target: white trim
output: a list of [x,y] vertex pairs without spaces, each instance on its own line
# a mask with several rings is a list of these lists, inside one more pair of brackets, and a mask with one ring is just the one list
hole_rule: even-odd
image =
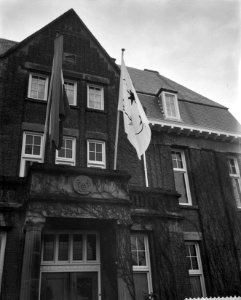
[[192,200],[191,195],[189,182],[187,169],[185,156],[184,151],[179,149],[173,148],[172,147],[171,152],[177,152],[181,154],[181,158],[183,166],[183,168],[174,168],[173,166],[173,171],[176,172],[182,173],[184,176],[184,180],[187,197],[187,203],[183,203],[179,201],[179,204],[182,205],[188,205],[188,206],[192,205]]
[[[179,109],[177,96],[176,94],[164,91],[162,91],[161,94],[162,101],[163,105],[164,113],[166,119],[179,120],[179,121],[181,120],[180,115]],[[166,95],[170,95],[174,97],[175,116],[172,116],[168,115],[167,101],[166,96]]]
[[56,150],[55,157],[55,164],[69,165],[74,166],[75,166],[76,162],[76,138],[72,137],[64,136],[63,139],[63,143],[66,140],[71,140],[72,142],[72,157],[70,158],[63,157],[59,157],[59,150]]
[[[52,261],[45,261],[43,260],[44,248],[44,241],[42,242],[41,261],[41,266],[59,266],[74,265],[78,265],[78,266],[87,264],[89,265],[93,265],[100,264],[100,240],[98,232],[94,231],[49,231],[43,234],[46,235],[53,235],[54,237],[54,257]],[[58,260],[58,251],[59,245],[58,243],[59,239],[59,235],[63,235],[61,234],[67,234],[69,237],[69,254],[68,260],[62,261],[64,260]],[[82,235],[82,251],[83,249],[82,256],[82,260],[73,260],[73,235],[76,234]],[[91,235],[89,234],[97,236],[96,237],[96,259],[94,260],[87,260],[87,235]]]
[[[44,244],[42,241],[41,260],[40,272],[39,291],[39,300],[40,298],[42,273],[45,272],[63,272],[61,273],[68,272],[76,272],[80,273],[87,272],[97,272],[98,288],[98,300],[101,300],[101,273],[100,250],[100,237],[98,231],[81,231],[74,230],[70,231],[48,231],[43,234],[50,234],[55,235],[54,242],[54,261],[43,261],[43,252]],[[57,261],[58,249],[58,238],[60,234],[69,234],[69,252],[69,260],[67,261]],[[83,238],[82,243],[83,241],[82,256],[83,260],[79,261],[72,260],[73,252],[73,236],[75,234],[80,234]],[[96,237],[96,261],[87,260],[87,234],[94,234]]]
[[[189,269],[188,272],[190,277],[198,276],[200,279],[201,286],[203,295],[201,296],[206,297],[206,290],[204,278],[202,266],[201,257],[200,253],[199,244],[196,242],[185,242],[186,247],[187,246],[189,245],[193,245],[195,246],[196,256],[197,254],[198,269],[194,270]],[[188,258],[189,260],[189,257]]]
[[[74,96],[73,103],[71,103],[69,102],[69,105],[74,106],[78,105],[77,104],[77,82],[75,81],[70,80],[66,79],[64,79],[64,84],[73,84],[74,90]],[[67,100],[69,101],[69,99]],[[67,95],[67,92],[66,93]]]
[[[27,93],[28,98],[44,101],[47,101],[48,87],[48,83],[49,79],[47,75],[39,74],[41,73],[29,73],[28,91],[28,95]],[[44,78],[45,78],[45,83],[44,98],[42,99],[32,97],[31,94],[32,78],[34,76]]]
[[188,129],[189,130],[192,132],[193,131],[199,131],[200,133],[215,134],[219,136],[224,135],[228,137],[241,138],[241,134],[232,132],[219,130],[215,130],[211,128],[207,127],[202,127],[193,125],[179,124],[165,120],[159,121],[149,119],[150,124],[153,125],[159,125],[162,127],[167,126],[171,128],[171,129],[178,128],[182,130]]
[[[239,191],[241,191],[241,185],[240,172],[237,158],[234,156],[228,156],[228,163],[229,171],[229,175],[231,179],[232,181],[232,179],[237,180],[237,183],[239,187]],[[231,158],[234,162],[234,165],[236,173],[231,173],[230,170],[230,162]],[[241,200],[240,195],[238,195],[239,197],[237,200],[235,196],[235,198],[236,204],[238,208],[241,208]]]
[[141,266],[133,265],[133,273],[142,273],[147,275],[147,279],[148,291],[149,294],[153,293],[152,279],[151,272],[150,254],[149,249],[148,237],[146,234],[138,233],[133,232],[132,234],[131,232],[131,236],[143,236],[144,238],[145,255],[146,259],[146,264],[145,266]]
[[[21,155],[20,168],[19,175],[20,177],[24,177],[26,174],[26,162],[36,162],[43,163],[44,159],[43,138],[43,133],[32,132],[24,131],[23,133],[22,148]],[[38,155],[33,155],[27,154],[25,153],[26,139],[26,135],[29,135],[38,136],[41,138],[40,147],[40,154]]]
[[[104,170],[106,167],[106,150],[105,143],[104,141],[88,139],[87,142],[87,167],[103,168]],[[102,161],[90,160],[89,157],[89,144],[92,143],[101,144],[102,146]]]
[[2,278],[4,262],[5,252],[6,245],[7,233],[5,232],[0,232],[1,243],[0,244],[0,295],[1,293],[1,288]]
[[[100,86],[92,84],[88,84],[87,87],[87,107],[91,109],[94,109],[103,111],[104,109],[104,90],[103,86]],[[95,89],[99,89],[101,94],[100,93],[101,99],[100,108],[98,108],[90,107],[89,98],[89,91],[90,87]]]

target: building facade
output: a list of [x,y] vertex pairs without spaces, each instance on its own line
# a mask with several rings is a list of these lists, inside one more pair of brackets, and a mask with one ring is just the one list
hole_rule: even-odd
[[[0,135],[1,139],[0,166],[0,293],[1,300],[82,300],[184,299],[188,297],[241,295],[241,244],[241,206],[240,179],[241,157],[240,153],[241,127],[226,108],[164,77],[155,71],[130,68],[128,70],[150,123],[153,137],[146,153],[147,185],[143,161],[138,159],[135,150],[127,140],[121,116],[120,125],[117,170],[113,170],[115,137],[120,69],[72,9],[20,43],[1,40],[0,71]],[[64,36],[63,74],[65,87],[70,107],[70,113],[64,125],[62,148],[58,152],[50,147],[48,138],[44,148],[43,134],[56,31]]]

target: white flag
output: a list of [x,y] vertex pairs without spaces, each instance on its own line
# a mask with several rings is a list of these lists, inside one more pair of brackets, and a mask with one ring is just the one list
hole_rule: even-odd
[[124,124],[125,131],[130,142],[133,145],[137,152],[138,158],[141,159],[141,155],[143,155],[148,147],[150,143],[151,137],[151,131],[149,126],[149,122],[146,116],[142,106],[136,92],[124,62],[123,56],[122,55],[121,76],[120,80],[119,99],[118,110],[123,112]]

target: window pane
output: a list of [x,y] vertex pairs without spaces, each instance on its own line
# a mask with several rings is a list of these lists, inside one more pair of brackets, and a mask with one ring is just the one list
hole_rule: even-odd
[[229,170],[230,174],[235,174],[236,176],[237,173],[235,164],[235,160],[232,158],[230,158],[229,161]]
[[231,178],[234,194],[234,196],[238,207],[240,207],[241,205],[241,192],[240,187],[239,178],[235,178],[233,177]]
[[58,260],[63,261],[64,261],[68,260],[68,256],[69,250],[68,252],[69,246],[69,236],[66,234],[62,234],[60,235],[59,236],[59,247]]
[[95,151],[95,143],[90,142],[89,145],[89,151],[93,151],[91,152]]
[[183,169],[183,165],[181,153],[182,152],[178,152],[172,151],[172,156],[173,168],[176,168]]
[[102,153],[102,144],[98,144],[97,142],[96,147],[96,152]]
[[34,146],[33,149],[33,155],[40,155],[40,146]]
[[141,236],[137,236],[137,244],[138,250],[145,250],[144,240],[144,236],[140,235]]
[[200,276],[190,276],[191,292],[192,297],[196,298],[197,297],[201,297],[203,296],[201,284],[200,280]]
[[65,149],[61,148],[62,149],[58,150],[58,156],[61,157],[65,157]]
[[39,136],[34,136],[34,144],[36,145],[40,145],[41,143],[41,137]]
[[136,236],[135,235],[131,235],[131,248],[132,250],[136,250],[137,249],[137,245]]
[[26,144],[32,145],[33,143],[33,136],[31,135],[26,135]]
[[176,171],[174,171],[174,175],[175,185],[177,192],[181,194],[181,197],[179,199],[179,203],[188,203],[187,195],[186,190],[184,175],[184,173]]
[[74,235],[73,236],[73,260],[82,260],[82,247],[83,243],[82,239],[82,235],[78,235],[76,234]]
[[96,161],[100,161],[101,163],[102,159],[102,153],[96,153]]
[[72,158],[72,150],[67,149],[66,152],[66,158]]
[[25,148],[25,154],[32,154],[32,145],[26,145]]
[[95,161],[95,153],[94,152],[90,152],[89,155],[89,160],[94,161]]
[[72,140],[67,139],[65,140],[66,142],[66,148],[71,149],[72,149]]
[[194,270],[198,270],[199,269],[198,264],[197,258],[196,257],[192,257],[192,269]]
[[96,260],[96,235],[90,234],[88,235],[87,236],[87,260]]
[[145,251],[140,251],[138,252],[139,266],[146,266],[146,260]]
[[139,265],[138,264],[137,251],[132,251],[132,264],[135,266]]
[[138,273],[134,272],[133,275],[135,287],[136,300],[144,300],[149,298],[147,298],[148,292],[148,286],[147,277],[147,273]]
[[46,235],[44,235],[43,248],[43,260],[46,261],[52,261],[54,258],[54,235],[50,234]]

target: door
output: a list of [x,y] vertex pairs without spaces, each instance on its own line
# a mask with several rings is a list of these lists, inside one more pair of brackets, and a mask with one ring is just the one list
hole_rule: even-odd
[[48,273],[42,273],[41,282],[41,295],[40,300],[98,300],[98,279],[97,272],[69,272],[71,273],[63,272],[64,273],[58,272],[50,272]]

